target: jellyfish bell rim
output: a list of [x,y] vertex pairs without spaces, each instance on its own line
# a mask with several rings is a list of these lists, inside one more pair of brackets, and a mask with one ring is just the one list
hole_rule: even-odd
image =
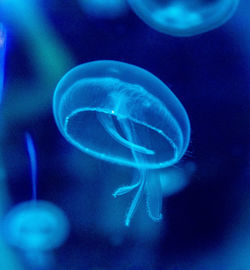
[[[5,216],[1,227],[1,231],[6,242],[10,245],[25,251],[35,250],[40,251],[46,251],[55,249],[59,247],[64,243],[67,238],[69,234],[70,226],[68,219],[63,210],[58,207],[54,204],[48,201],[42,200],[30,200],[19,203],[11,208]],[[52,213],[54,214],[50,215],[57,218],[54,218],[60,227],[60,230],[56,230],[60,233],[60,237],[53,238],[53,240],[44,247],[40,246],[29,246],[28,242],[22,246],[23,242],[19,240],[17,234],[15,231],[15,223],[22,213],[28,210],[33,210],[34,207],[42,208],[43,211]]]
[[178,29],[178,31],[174,30],[176,28],[172,27],[167,28],[159,23],[154,19],[153,18],[146,15],[147,12],[145,12],[146,8],[144,8],[144,12],[140,12],[141,8],[139,7],[138,6],[138,2],[133,0],[128,0],[128,3],[136,15],[148,26],[158,32],[169,35],[174,37],[178,37],[182,38],[189,37],[202,34],[216,29],[216,28],[221,26],[225,23],[232,17],[236,10],[239,4],[240,0],[232,0],[232,9],[219,23],[218,20],[210,24],[212,25],[208,27],[201,27],[199,30],[199,27],[195,27],[195,30],[184,30]]
[[[67,140],[69,142],[74,145],[78,149],[98,159],[101,159],[109,162],[123,166],[124,165],[130,167],[139,168],[152,169],[156,169],[168,167],[173,165],[178,162],[181,157],[177,159],[177,155],[175,151],[174,153],[174,158],[165,162],[159,163],[148,163],[138,164],[134,162],[127,159],[123,159],[121,158],[117,159],[117,157],[112,157],[111,155],[107,155],[103,153],[98,152],[82,146],[75,140],[70,137],[67,132],[64,132],[64,136]],[[161,133],[162,132],[153,127],[146,124],[147,123],[140,122],[132,118],[129,118],[128,120],[140,125],[146,126],[146,127],[151,129],[159,133]],[[95,111],[99,113],[101,113],[113,115],[112,111],[108,111],[96,109]],[[85,108],[81,110],[81,112],[94,111],[93,109],[89,108]],[[168,142],[172,145],[174,144],[170,138],[167,138]],[[80,112],[78,112],[72,112],[72,114],[76,114]],[[174,148],[176,146],[175,145],[172,147]]]
[[[170,166],[179,161],[184,154],[188,146],[190,138],[190,122],[186,110],[180,101],[164,83],[152,73],[140,67],[127,63],[114,60],[97,60],[81,64],[69,70],[59,81],[54,92],[53,99],[53,112],[56,124],[64,138],[83,152],[100,159],[120,165],[137,168],[138,166],[135,162],[131,162],[126,159],[119,159],[119,160],[103,155],[100,156],[100,152],[93,151],[82,146],[76,141],[72,141],[69,135],[66,134],[64,127],[65,123],[65,119],[61,117],[59,113],[62,101],[65,96],[71,87],[73,87],[78,81],[91,78],[94,79],[105,78],[106,76],[114,78],[120,78],[117,76],[123,75],[124,70],[129,71],[126,75],[129,73],[133,74],[133,78],[135,73],[140,77],[142,77],[145,85],[149,83],[159,86],[163,91],[162,96],[167,95],[174,103],[178,104],[179,114],[185,118],[185,127],[187,134],[182,151],[178,153],[177,157],[174,157],[173,160],[154,164],[148,164],[142,167],[149,169],[156,169]],[[88,69],[93,69],[97,65],[102,67],[101,71],[105,73],[101,75],[93,74],[89,75]],[[126,78],[125,83],[128,83],[140,85],[135,79]],[[108,72],[104,70],[108,68]],[[177,105],[170,105],[176,107]],[[148,91],[147,87],[144,88]],[[179,126],[180,123],[177,121]]]

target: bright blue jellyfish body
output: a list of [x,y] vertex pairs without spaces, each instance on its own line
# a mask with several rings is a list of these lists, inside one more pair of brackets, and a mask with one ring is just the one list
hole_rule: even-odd
[[81,6],[84,11],[85,12],[96,17],[105,18],[111,18],[109,19],[115,18],[121,16],[126,13],[128,9],[128,5],[126,1],[127,0],[90,0],[92,1],[86,0],[79,0]]
[[175,36],[193,36],[216,28],[225,23],[233,14],[238,4],[239,0],[127,0],[137,15],[147,24],[151,27],[160,32]]
[[63,243],[68,235],[69,228],[68,221],[63,211],[53,204],[49,202],[40,200],[36,201],[31,200],[19,204],[12,209],[7,215],[4,221],[3,231],[7,242],[11,245],[27,251],[45,251],[54,249]]
[[66,139],[80,150],[97,158],[118,164],[137,168],[140,175],[133,180],[130,186],[121,187],[112,195],[116,196],[122,195],[137,188],[138,190],[133,200],[126,219],[127,226],[145,189],[146,189],[148,212],[153,221],[161,218],[161,202],[162,198],[160,180],[156,177],[150,177],[150,170],[168,167],[179,161],[188,147],[190,135],[190,126],[188,117],[185,110],[179,101],[165,84],[152,74],[136,66],[116,61],[95,61],[78,66],[70,71],[62,78],[57,87],[54,95],[53,106],[54,116],[59,129]]

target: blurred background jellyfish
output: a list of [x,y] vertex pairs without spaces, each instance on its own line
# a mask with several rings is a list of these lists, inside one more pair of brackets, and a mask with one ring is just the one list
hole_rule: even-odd
[[6,42],[6,32],[4,27],[0,22],[0,104],[2,100],[3,90],[4,72],[5,60]]
[[92,16],[100,18],[106,18],[113,19],[123,15],[128,11],[128,5],[126,1],[127,0],[90,0],[92,1],[86,0],[79,0],[79,2],[84,12]]
[[19,204],[10,210],[4,218],[3,227],[3,234],[6,241],[9,245],[16,247],[23,251],[30,264],[36,267],[46,267],[52,262],[53,258],[48,252],[62,245],[68,236],[69,230],[69,224],[67,218],[62,210],[52,203],[41,200],[37,200],[36,181],[36,174],[37,170],[36,165],[36,154],[32,138],[29,133],[26,133],[26,143],[31,165],[32,190],[32,200],[26,201]]
[[160,175],[160,179],[163,195],[167,197],[177,193],[183,190],[189,183],[190,179],[194,173],[196,169],[196,165],[193,161],[190,161],[183,163],[181,167],[177,167],[173,166],[165,169],[164,171],[159,173]]
[[175,36],[192,36],[215,29],[225,23],[234,13],[238,4],[239,0],[191,0],[187,1],[183,0],[128,0],[129,4],[138,16],[147,24],[151,27],[160,32]]
[[67,73],[60,81],[55,91],[53,103],[54,116],[59,129],[67,140],[80,150],[95,157],[124,166],[136,167],[137,171],[130,185],[120,187],[112,195],[116,197],[137,190],[126,216],[125,225],[129,225],[131,219],[144,192],[146,192],[148,215],[155,221],[161,220],[162,192],[159,175],[150,173],[152,169],[158,169],[170,166],[178,162],[184,154],[188,146],[190,137],[190,125],[187,113],[180,102],[165,84],[152,74],[147,71],[136,66],[116,61],[95,61],[78,66]]
[[31,200],[19,204],[12,209],[5,217],[3,231],[7,243],[24,251],[26,255],[32,264],[37,260],[41,260],[41,262],[37,261],[36,263],[41,264],[47,263],[44,259],[43,252],[52,250],[62,245],[68,236],[68,221],[63,211],[53,204],[49,202],[40,200],[37,201]]

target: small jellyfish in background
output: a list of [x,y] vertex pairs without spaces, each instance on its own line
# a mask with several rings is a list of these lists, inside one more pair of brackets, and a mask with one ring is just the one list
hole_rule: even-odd
[[19,204],[12,209],[7,215],[4,222],[4,230],[6,239],[8,243],[23,250],[30,251],[45,251],[52,250],[62,245],[68,234],[68,221],[61,209],[49,202],[40,200],[36,201],[31,200]]
[[225,23],[234,13],[238,4],[239,0],[128,0],[129,4],[137,15],[147,24],[151,27],[160,32],[175,36],[192,36],[215,29]]
[[166,169],[162,172],[160,172],[160,180],[164,197],[172,196],[173,195],[183,190],[189,184],[190,180],[190,179],[196,170],[196,164],[191,161],[187,161],[189,162],[184,162],[181,167],[177,167],[173,166]]
[[92,1],[86,0],[79,0],[80,5],[85,13],[86,13],[92,16],[100,18],[105,18],[114,19],[125,14],[128,10],[128,5],[126,1],[127,0],[90,0]]
[[2,231],[4,238],[9,245],[16,247],[23,251],[29,262],[36,267],[48,265],[53,258],[49,254],[48,252],[62,245],[68,236],[69,230],[69,224],[67,218],[62,210],[55,205],[47,201],[37,200],[36,181],[36,154],[33,142],[31,137],[27,132],[26,137],[27,148],[31,164],[32,186],[33,189],[32,200],[23,202],[12,208],[5,217],[2,226]]
[[179,161],[184,154],[188,146],[190,137],[190,124],[186,111],[180,102],[165,84],[152,74],[145,70],[136,66],[116,61],[94,61],[76,67],[67,73],[58,84],[54,94],[53,105],[54,116],[59,129],[63,135],[69,142],[82,151],[95,157],[117,164],[136,168],[137,172],[132,180],[131,185],[118,188],[114,193],[114,198],[134,190],[138,190],[126,215],[125,225],[128,225],[144,192],[146,193],[148,214],[155,221],[161,220],[162,193],[159,174],[151,174],[151,170],[168,167]]

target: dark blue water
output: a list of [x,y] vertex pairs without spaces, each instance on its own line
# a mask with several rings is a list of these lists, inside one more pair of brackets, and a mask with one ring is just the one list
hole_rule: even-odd
[[[25,132],[30,132],[36,144],[38,167],[37,199],[53,202],[64,211],[72,225],[68,240],[48,257],[41,257],[44,264],[39,264],[39,269],[102,270],[226,270],[249,269],[250,213],[250,154],[250,88],[250,25],[249,18],[250,4],[246,1],[241,1],[233,17],[222,26],[212,31],[191,37],[179,38],[157,32],[144,23],[128,8],[122,15],[112,19],[100,18],[84,13],[77,1],[63,2],[58,0],[48,1],[38,1],[40,8],[26,13],[12,0],[13,9],[20,11],[7,16],[0,7],[0,19],[5,25],[8,37],[5,72],[5,92],[1,110],[0,207],[1,219],[15,204],[31,199],[32,189],[28,159],[24,138]],[[56,86],[62,76],[74,66],[91,61],[105,59],[121,61],[141,67],[152,73],[165,83],[178,98],[186,109],[191,123],[191,140],[186,156],[170,171],[162,171],[162,175],[170,175],[173,181],[188,181],[186,187],[177,193],[163,199],[162,213],[164,217],[160,223],[155,223],[148,218],[145,207],[139,207],[129,228],[124,226],[124,218],[134,194],[130,194],[114,199],[112,194],[118,186],[126,186],[136,175],[136,170],[96,159],[81,152],[66,141],[58,131],[52,112],[52,97]],[[34,262],[21,250],[7,248],[0,237],[0,269],[35,269]],[[34,1],[27,1],[29,8]]]

